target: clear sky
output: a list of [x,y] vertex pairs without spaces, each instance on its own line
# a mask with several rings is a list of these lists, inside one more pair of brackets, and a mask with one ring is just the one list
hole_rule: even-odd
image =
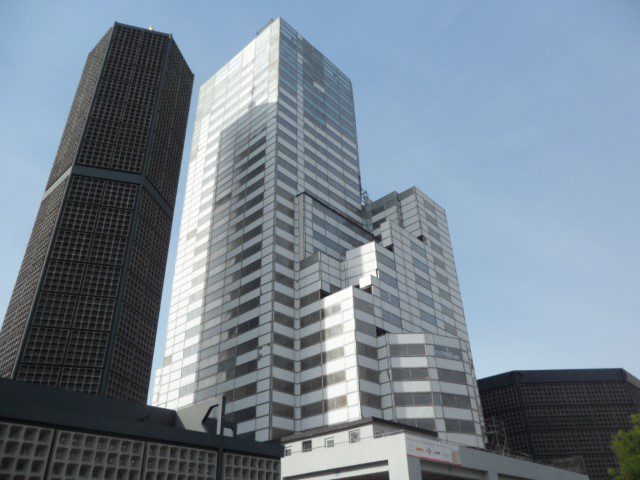
[[[75,1],[53,2],[0,0],[0,147],[2,151],[0,182],[0,316],[4,314],[87,53],[115,20],[172,33],[195,75],[194,91],[251,40],[269,19],[281,16],[353,79],[363,184],[372,198],[416,185],[447,210],[478,378],[512,369],[622,367],[640,377],[640,3],[636,1],[403,1],[174,1]],[[153,370],[162,355],[182,200],[177,205]],[[183,196],[196,104],[193,97],[178,199]]]

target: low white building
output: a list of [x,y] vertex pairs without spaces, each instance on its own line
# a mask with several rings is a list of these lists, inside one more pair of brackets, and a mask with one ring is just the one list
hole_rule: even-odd
[[519,458],[501,455],[481,449],[439,441],[435,432],[376,418],[369,418],[343,424],[320,428],[282,438],[286,453],[282,461],[282,480],[326,480],[331,479],[408,480],[480,479],[485,480],[588,480],[588,476]]

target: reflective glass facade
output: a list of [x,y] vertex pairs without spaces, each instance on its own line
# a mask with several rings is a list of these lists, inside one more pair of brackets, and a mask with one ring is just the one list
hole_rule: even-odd
[[[280,18],[263,29],[252,42],[201,87],[172,295],[164,364],[157,372],[153,403],[174,409],[224,393],[228,401],[228,420],[237,424],[237,433],[265,440],[302,430],[372,415],[415,422],[429,416],[431,427],[466,443],[481,444],[482,436],[477,391],[444,211],[415,188],[374,202],[362,200],[352,89],[350,79]],[[434,397],[430,410],[401,407],[394,403],[394,393],[411,388]],[[388,349],[407,340],[422,344],[422,360],[393,359]],[[391,381],[392,368],[418,368],[397,374],[403,379],[421,378],[420,382]],[[435,345],[459,351],[455,359],[439,357]],[[437,367],[452,372],[450,382],[438,377]],[[441,392],[465,398],[452,401]]]

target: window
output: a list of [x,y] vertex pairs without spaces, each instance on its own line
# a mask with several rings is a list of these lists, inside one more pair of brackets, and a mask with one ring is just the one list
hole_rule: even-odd
[[271,405],[271,410],[273,415],[276,415],[285,418],[289,418],[294,419],[294,407],[289,405],[281,404],[282,403],[273,402]]
[[402,327],[402,321],[400,317],[390,312],[383,309],[382,312],[382,318],[383,320],[392,324],[399,327]]
[[284,456],[290,456],[292,451],[291,448],[285,448],[284,452]]
[[397,289],[398,288],[398,284],[397,280],[390,275],[381,270],[378,270],[378,276],[381,281],[392,287]]
[[377,256],[376,257],[379,263],[380,263],[388,267],[393,270],[397,269],[396,268],[395,262],[391,259],[389,259],[383,254],[377,252]]
[[460,384],[467,384],[467,379],[466,374],[463,372],[456,371],[438,368],[438,379],[441,381]]
[[378,359],[377,352],[377,348],[360,342],[356,342],[356,347],[357,353],[366,357],[371,358],[376,360]]
[[390,347],[390,353],[392,357],[403,357],[426,356],[425,345],[423,344],[391,344]]
[[337,372],[331,373],[323,376],[314,378],[300,383],[300,390],[301,394],[305,394],[315,390],[321,389],[328,386],[345,381],[345,371],[339,371]]
[[330,437],[325,439],[325,447],[328,448],[334,447],[335,443],[335,441],[334,437]]
[[415,267],[423,272],[428,274],[429,272],[428,265],[416,258],[414,258],[413,261],[413,263]]
[[347,399],[346,395],[341,396],[323,400],[318,402],[311,403],[306,405],[302,405],[301,410],[301,414],[302,418],[305,418],[320,414],[333,410],[339,409],[347,406]]
[[462,351],[459,349],[439,345],[435,345],[435,356],[438,357],[448,359],[462,361]]
[[359,375],[362,380],[366,380],[375,383],[379,383],[379,371],[365,367],[361,365],[358,368]]
[[433,396],[431,392],[408,392],[406,393],[395,393],[393,397],[396,406],[429,406],[434,405],[434,401]]
[[394,381],[421,381],[428,380],[428,368],[392,368],[392,376]]
[[356,430],[349,431],[349,442],[351,443],[355,443],[359,442],[361,438],[360,433],[360,429]]
[[361,391],[360,394],[360,400],[362,405],[367,406],[372,408],[381,409],[381,397],[367,392]]
[[468,409],[471,408],[470,399],[468,396],[454,394],[444,393],[436,393],[436,404],[440,404],[444,406],[458,408],[464,408]]
[[312,450],[312,440],[302,441],[302,451],[304,452],[308,452]]
[[426,312],[422,310],[420,310],[420,315],[421,319],[437,327],[438,325],[437,320],[435,316]]
[[418,301],[422,303],[431,307],[434,307],[434,303],[433,299],[432,299],[426,295],[420,292],[417,292]]
[[372,303],[354,296],[354,309],[367,313],[368,313],[373,315],[374,311]]
[[292,350],[294,346],[294,342],[293,338],[288,337],[285,335],[275,332],[273,335],[273,343],[279,345],[283,346]]
[[294,384],[276,377],[272,377],[272,388],[273,390],[294,395]]
[[436,428],[435,423],[435,419],[429,418],[421,418],[417,419],[407,418],[398,418],[397,421],[404,424],[413,426],[429,430],[435,430]]
[[465,433],[472,434],[476,433],[475,430],[475,426],[473,421],[465,420],[449,419],[445,419],[445,427],[448,432]]

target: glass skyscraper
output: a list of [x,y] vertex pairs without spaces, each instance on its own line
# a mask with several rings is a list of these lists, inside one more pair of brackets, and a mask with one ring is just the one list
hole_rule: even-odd
[[483,444],[481,414],[458,283],[444,210],[415,188],[370,202],[362,193],[351,81],[333,64],[280,18],[267,25],[255,39],[201,87],[200,91],[175,272],[164,361],[156,376],[152,403],[173,409],[224,394],[227,400],[227,420],[236,424],[236,435],[255,435],[256,440],[276,439],[286,434],[374,415],[437,430],[442,438],[479,446]]

